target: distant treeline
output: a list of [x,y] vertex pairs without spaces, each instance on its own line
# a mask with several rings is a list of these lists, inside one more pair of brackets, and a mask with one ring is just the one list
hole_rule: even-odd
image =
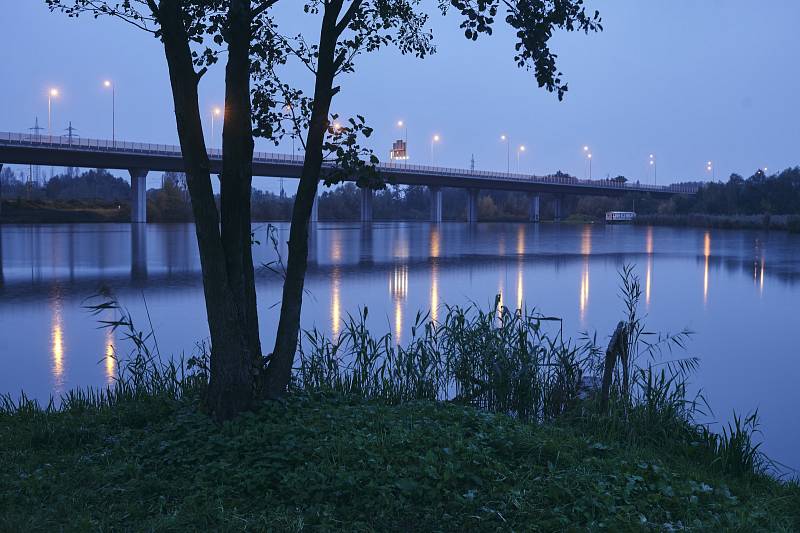
[[[700,188],[695,196],[677,196],[667,200],[657,200],[646,194],[632,193],[621,197],[567,196],[563,200],[566,213],[576,220],[602,220],[606,211],[617,210],[635,210],[644,222],[669,224],[713,225],[735,227],[760,227],[765,219],[767,227],[790,227],[796,223],[794,215],[800,215],[800,166],[768,176],[760,170],[747,179],[734,173],[727,182],[694,183]],[[57,204],[78,201],[83,205],[90,205],[94,200],[99,207],[119,204],[124,209],[129,204],[131,191],[128,182],[102,169],[79,172],[71,168],[64,174],[55,175],[43,183],[30,182],[6,166],[0,174],[0,192],[4,200],[16,199]],[[428,220],[430,211],[430,194],[425,186],[389,186],[374,193],[373,215],[376,220]],[[148,190],[148,219],[155,222],[181,222],[193,220],[184,174],[163,173],[161,187]],[[478,214],[481,221],[523,221],[529,217],[529,198],[523,193],[501,191],[482,191],[478,201]],[[354,184],[348,183],[332,189],[320,188],[319,211],[321,220],[358,220],[360,211],[360,192]],[[252,216],[255,221],[290,220],[294,197],[254,189],[252,196]],[[444,220],[466,220],[466,191],[461,189],[443,189]],[[553,217],[551,195],[542,194],[540,212],[543,221]]]
[[727,182],[702,183],[696,196],[688,197],[677,197],[665,207],[664,213],[687,214],[693,213],[715,215],[800,215],[800,167],[794,167],[769,176],[761,169],[747,179],[737,174],[732,174]]

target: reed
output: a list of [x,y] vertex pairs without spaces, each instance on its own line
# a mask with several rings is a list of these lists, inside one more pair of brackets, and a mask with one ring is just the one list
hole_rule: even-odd
[[[758,432],[757,413],[743,418],[734,413],[734,420],[718,434],[697,420],[711,411],[701,393],[689,396],[689,380],[699,365],[697,357],[679,356],[686,348],[691,332],[664,334],[649,331],[638,309],[642,289],[632,267],[624,267],[620,273],[620,292],[624,309],[625,357],[612,368],[609,401],[599,401],[599,380],[604,371],[604,351],[596,335],[583,335],[577,342],[564,337],[562,320],[531,310],[513,310],[501,305],[499,296],[487,312],[475,305],[445,306],[442,320],[433,320],[430,313],[417,313],[408,342],[400,344],[388,333],[375,337],[367,326],[368,308],[346,318],[340,335],[333,339],[316,329],[304,332],[298,347],[298,355],[290,387],[292,393],[334,393],[392,405],[422,400],[467,406],[506,415],[531,424],[567,424],[601,437],[649,446],[676,441],[699,444],[712,462],[724,471],[758,473],[771,465],[753,439]],[[75,389],[43,406],[23,394],[15,401],[10,395],[0,396],[0,416],[46,417],[57,413],[107,409],[125,404],[137,405],[155,400],[168,402],[201,401],[208,381],[208,349],[199,343],[194,356],[162,358],[148,312],[147,328],[139,328],[130,313],[109,291],[102,291],[85,305],[97,317],[111,315],[119,318],[99,320],[100,326],[113,329],[131,346],[128,354],[114,354],[118,377],[106,389]]]

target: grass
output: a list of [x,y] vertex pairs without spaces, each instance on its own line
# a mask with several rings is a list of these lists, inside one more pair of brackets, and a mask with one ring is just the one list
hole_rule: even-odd
[[592,336],[576,343],[562,336],[559,320],[532,312],[449,307],[439,322],[418,314],[410,342],[400,347],[387,335],[374,338],[366,328],[367,311],[347,321],[340,337],[331,340],[315,330],[306,334],[287,401],[266,403],[230,422],[218,426],[201,411],[208,367],[203,356],[188,361],[161,361],[154,335],[139,331],[129,314],[110,296],[90,307],[96,314],[113,308],[120,318],[105,325],[122,329],[134,349],[120,361],[120,379],[106,391],[73,391],[58,405],[3,398],[0,411],[0,530],[346,530],[350,531],[593,530],[800,531],[800,486],[767,476],[769,464],[754,441],[758,416],[738,417],[719,435],[694,420],[704,401],[686,396],[686,382],[698,361],[672,354],[685,346],[689,332],[663,336],[648,332],[637,312],[640,288],[631,268],[622,271],[625,340],[622,361],[613,368],[609,402],[599,401],[595,386],[585,386],[603,368],[604,350]]
[[302,393],[283,403],[268,403],[228,424],[216,426],[186,398],[146,397],[95,410],[20,413],[0,419],[0,530],[158,529],[163,530],[419,530],[423,531],[508,530],[660,530],[685,527],[695,530],[788,531],[800,529],[800,491],[796,485],[781,484],[763,476],[728,476],[698,460],[696,448],[672,442],[656,447],[631,447],[623,440],[600,438],[592,427],[567,424],[534,425],[470,407],[426,401],[414,401],[397,406],[340,395]]

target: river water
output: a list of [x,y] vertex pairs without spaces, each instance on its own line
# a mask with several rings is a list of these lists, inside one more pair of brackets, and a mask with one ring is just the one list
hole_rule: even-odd
[[[717,421],[729,421],[733,410],[746,413],[758,407],[763,426],[764,450],[774,459],[800,469],[800,420],[795,409],[800,403],[800,352],[796,328],[800,328],[800,236],[774,232],[657,228],[627,226],[530,224],[384,223],[365,228],[352,223],[320,223],[312,238],[302,326],[337,333],[344,317],[368,305],[373,331],[407,338],[417,311],[472,301],[488,309],[497,293],[508,308],[526,307],[563,318],[565,335],[596,331],[604,339],[623,315],[618,272],[626,264],[634,264],[643,288],[642,307],[651,330],[676,332],[686,327],[694,331],[687,355],[700,356],[701,365],[692,382],[707,396]],[[127,353],[130,347],[101,327],[84,307],[84,300],[103,286],[111,288],[132,314],[141,329],[148,329],[148,310],[161,353],[188,354],[208,336],[194,229],[191,225],[72,224],[64,225],[0,226],[0,393],[25,394],[43,400],[75,387],[101,386],[113,380],[114,367],[108,353]],[[280,278],[263,267],[256,276],[265,353],[271,350],[281,289]],[[259,243],[253,251],[258,266],[276,257],[264,225],[253,226]],[[279,242],[288,239],[288,225],[277,224]]]

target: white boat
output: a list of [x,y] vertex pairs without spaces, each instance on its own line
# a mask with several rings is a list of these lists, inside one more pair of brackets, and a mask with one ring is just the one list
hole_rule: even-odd
[[636,217],[636,213],[631,211],[632,212],[624,211],[608,211],[605,216],[606,223],[623,223],[632,222]]

